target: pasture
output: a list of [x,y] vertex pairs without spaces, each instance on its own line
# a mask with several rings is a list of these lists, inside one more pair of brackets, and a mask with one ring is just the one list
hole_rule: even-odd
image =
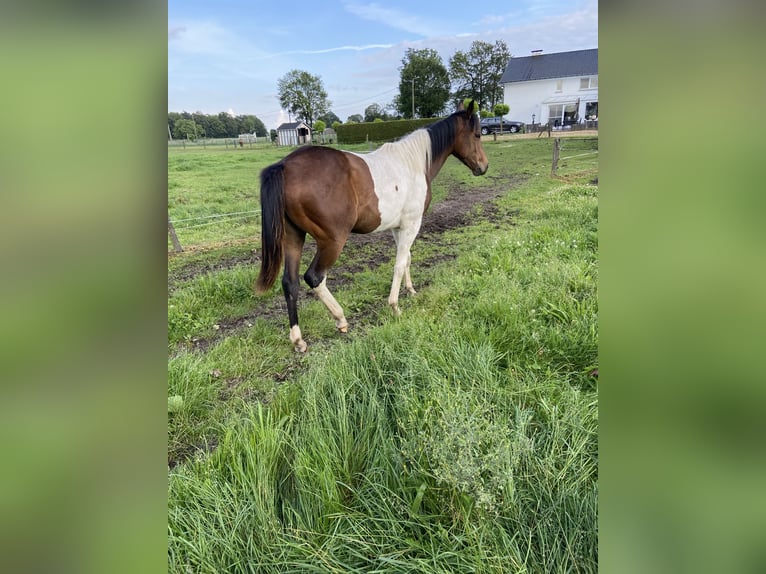
[[[183,397],[168,413],[168,559],[170,572],[589,572],[597,571],[598,417],[597,290],[598,138],[563,138],[557,179],[550,176],[552,139],[483,138],[490,165],[487,175],[477,178],[451,157],[434,182],[434,198],[412,250],[412,279],[419,294],[400,297],[401,317],[394,317],[386,303],[395,255],[390,233],[352,237],[328,276],[328,285],[346,311],[350,333],[339,335],[323,304],[301,285],[301,316],[310,350],[305,356],[294,352],[286,337],[288,326],[280,282],[263,296],[253,293],[259,258],[258,173],[288,152],[268,146],[231,150],[168,149],[168,209],[186,252],[168,256],[168,395]],[[303,255],[302,274],[313,252],[310,239]]]

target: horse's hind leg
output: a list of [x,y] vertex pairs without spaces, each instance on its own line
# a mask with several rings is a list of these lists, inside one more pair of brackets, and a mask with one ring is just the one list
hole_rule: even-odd
[[299,269],[302,250],[305,240],[305,233],[294,226],[288,220],[285,227],[284,250],[285,265],[282,284],[287,305],[290,328],[290,340],[297,352],[305,352],[307,347],[298,324],[297,303],[299,291]]
[[317,252],[304,276],[306,282],[327,308],[334,320],[338,330],[343,333],[348,332],[348,324],[342,308],[330,292],[326,285],[326,274],[329,269],[336,261],[345,243],[345,239],[341,240],[317,240]]

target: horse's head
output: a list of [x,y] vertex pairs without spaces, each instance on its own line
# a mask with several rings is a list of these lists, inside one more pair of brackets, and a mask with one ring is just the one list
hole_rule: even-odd
[[475,103],[472,99],[466,108],[460,103],[457,111],[454,115],[457,120],[457,128],[453,151],[453,155],[472,170],[473,174],[477,176],[485,174],[488,168],[488,160],[482,146],[480,120]]

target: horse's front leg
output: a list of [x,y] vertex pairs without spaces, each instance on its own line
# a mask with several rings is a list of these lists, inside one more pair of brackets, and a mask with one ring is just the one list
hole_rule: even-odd
[[396,261],[394,267],[394,272],[391,289],[388,300],[394,314],[398,316],[402,313],[398,306],[398,301],[401,284],[403,277],[405,280],[405,286],[410,295],[415,293],[410,276],[409,270],[411,258],[410,249],[420,227],[421,220],[418,219],[415,224],[407,227],[402,227],[398,231],[394,231],[394,238],[397,246]]
[[[408,250],[406,263],[403,276],[406,289],[410,295],[416,294],[411,278],[410,274],[411,252]],[[392,232],[398,251],[399,239],[399,230],[395,229]]]

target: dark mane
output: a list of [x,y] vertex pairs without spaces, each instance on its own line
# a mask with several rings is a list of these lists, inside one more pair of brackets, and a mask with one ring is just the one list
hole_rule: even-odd
[[[467,112],[462,110],[456,112],[445,118],[426,127],[430,137],[431,145],[431,158],[439,157],[440,155],[454,143],[457,129],[457,116],[461,116],[467,117]],[[473,128],[477,128],[473,124],[475,120],[473,117],[469,119]]]

